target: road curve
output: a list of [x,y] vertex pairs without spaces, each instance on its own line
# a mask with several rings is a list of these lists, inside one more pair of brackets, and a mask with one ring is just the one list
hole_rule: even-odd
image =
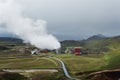
[[56,60],[60,62],[61,66],[62,69],[66,77],[72,80],[79,80],[81,79],[74,78],[69,75],[69,74],[63,61],[57,58],[51,57],[49,57]]

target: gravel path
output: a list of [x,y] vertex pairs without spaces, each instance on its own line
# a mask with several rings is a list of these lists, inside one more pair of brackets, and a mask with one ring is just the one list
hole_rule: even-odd
[[56,69],[3,69],[3,71],[12,72],[38,72],[42,71],[47,72],[58,72],[58,70]]

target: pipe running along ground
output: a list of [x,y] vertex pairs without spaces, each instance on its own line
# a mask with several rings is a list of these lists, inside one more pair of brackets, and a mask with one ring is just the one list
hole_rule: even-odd
[[71,77],[67,70],[67,69],[63,61],[58,58],[52,57],[48,57],[51,58],[60,62],[61,66],[62,69],[66,77],[72,80],[81,80],[76,78]]

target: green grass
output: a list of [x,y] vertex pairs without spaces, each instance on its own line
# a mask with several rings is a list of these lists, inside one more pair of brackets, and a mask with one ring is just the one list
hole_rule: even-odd
[[23,56],[20,57],[19,55],[17,56],[18,55],[14,56],[6,56],[6,58],[4,54],[4,56],[2,55],[0,55],[0,68],[22,68],[20,69],[28,68],[26,69],[31,68],[57,68],[60,66],[58,64],[53,61],[50,60],[46,58],[36,56],[22,57]]
[[103,58],[101,57],[96,56],[94,53],[93,57],[94,56],[93,58],[92,55],[82,56],[77,56],[70,54],[72,55],[68,54],[63,54],[65,55],[54,55],[57,57],[63,60],[67,66],[69,70],[75,72],[73,71],[77,72],[81,72],[95,70],[99,70],[103,65],[107,65],[106,64]]
[[[47,54],[54,56],[52,57],[57,57],[64,61],[66,65],[71,75],[72,74],[74,77],[75,73],[83,72],[94,71],[108,69],[120,68],[120,45],[116,43],[113,43],[106,47],[110,48],[110,51],[108,52],[106,52],[102,54],[93,54],[78,56],[76,56],[72,54],[57,54],[49,53]],[[26,55],[28,54],[24,55],[18,54],[11,55],[13,54],[7,55],[1,54],[0,57],[0,68],[19,68],[23,69],[28,68],[58,68],[61,66],[58,63],[51,59],[44,57],[36,56]]]
[[107,63],[107,67],[106,65],[105,68],[120,68],[120,50],[115,50],[117,51],[111,51],[107,53],[105,53],[104,57]]
[[103,54],[92,54],[81,56],[76,56],[72,54],[55,54],[52,56],[57,57],[63,60],[65,63],[71,75],[72,74],[74,77],[76,73],[83,72],[96,71],[108,69],[120,68],[120,62],[119,64],[120,60],[120,52],[119,48],[117,49],[115,50],[117,51],[110,51]]

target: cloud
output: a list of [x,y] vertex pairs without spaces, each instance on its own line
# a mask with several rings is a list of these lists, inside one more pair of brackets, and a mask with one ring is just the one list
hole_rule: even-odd
[[120,28],[120,8],[119,10],[120,4],[120,0],[17,0],[24,8],[24,15],[35,19],[35,20],[40,18],[46,20],[48,23],[48,31],[55,34],[61,35],[61,33],[64,37],[64,35],[73,36],[77,35],[80,36],[89,36],[95,34],[102,33],[106,35],[110,35],[112,36],[116,35],[120,35],[120,32],[118,31]]
[[7,31],[17,35],[18,36],[26,42],[30,43],[35,46],[42,49],[56,49],[60,48],[60,44],[54,36],[50,34],[48,34],[46,26],[46,21],[40,19],[36,20],[34,20],[31,18],[27,17],[23,15],[23,10],[21,9],[23,9],[21,5],[19,4],[14,0],[10,0],[2,1],[0,0],[0,18],[1,24],[5,24],[6,25],[1,28],[5,28]]

